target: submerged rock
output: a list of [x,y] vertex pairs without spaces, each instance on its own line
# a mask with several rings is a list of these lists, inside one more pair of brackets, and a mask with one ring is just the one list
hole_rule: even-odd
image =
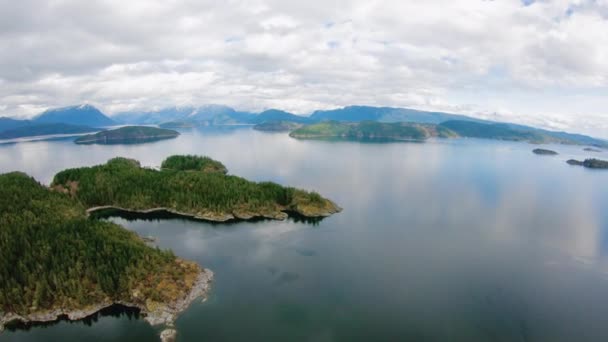
[[174,342],[176,341],[177,331],[173,329],[167,329],[163,331],[162,331],[160,335],[161,341],[164,342]]

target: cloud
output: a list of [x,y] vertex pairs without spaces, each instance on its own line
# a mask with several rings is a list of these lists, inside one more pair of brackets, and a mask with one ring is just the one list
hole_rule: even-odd
[[111,113],[132,109],[146,109],[172,105],[196,105],[219,102],[245,110],[262,110],[273,106],[303,114],[318,109],[355,104],[403,106],[452,111],[482,116],[492,113],[524,123],[536,123],[605,135],[608,118],[608,54],[608,0],[484,1],[470,0],[440,1],[356,0],[345,2],[310,1],[296,3],[277,0],[183,1],[166,2],[132,1],[0,1],[0,115],[28,116],[49,107],[86,102],[94,104]]

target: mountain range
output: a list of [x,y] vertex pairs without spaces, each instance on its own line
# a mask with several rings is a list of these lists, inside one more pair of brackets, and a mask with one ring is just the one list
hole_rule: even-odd
[[75,133],[86,130],[93,131],[95,127],[104,127],[118,125],[158,125],[177,128],[216,125],[231,125],[242,124],[255,125],[272,122],[282,122],[302,124],[311,124],[330,121],[337,122],[378,122],[387,123],[404,122],[436,125],[450,121],[459,125],[457,129],[469,137],[493,138],[493,132],[500,135],[507,131],[533,135],[551,137],[553,140],[583,145],[608,146],[608,141],[594,138],[585,135],[551,131],[518,124],[489,121],[458,114],[391,107],[353,106],[330,110],[318,110],[307,116],[299,115],[276,109],[270,109],[259,113],[243,112],[224,105],[208,105],[197,107],[171,107],[153,111],[134,111],[118,113],[109,117],[93,106],[86,104],[47,110],[30,120],[22,120],[0,117],[0,138],[29,136],[42,132],[52,132],[47,134]]
[[116,125],[116,122],[108,117],[95,107],[90,105],[84,104],[85,105],[72,106],[46,110],[30,120],[20,120],[4,117],[0,117],[0,139],[11,139],[25,137],[60,134],[77,134],[98,131],[100,127],[104,127]]

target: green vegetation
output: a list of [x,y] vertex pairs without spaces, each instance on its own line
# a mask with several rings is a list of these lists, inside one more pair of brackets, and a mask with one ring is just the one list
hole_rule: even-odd
[[87,135],[81,137],[75,140],[75,143],[80,144],[113,144],[136,143],[156,141],[164,139],[170,139],[179,136],[178,132],[171,130],[153,127],[141,126],[127,126],[116,129],[103,131],[95,134]]
[[169,157],[163,161],[161,168],[179,171],[201,171],[211,173],[216,172],[226,174],[228,169],[220,162],[207,157],[195,156],[192,155],[182,156],[177,155]]
[[49,135],[66,134],[77,134],[93,132],[98,130],[98,129],[85,126],[81,126],[59,123],[50,123],[48,124],[32,124],[0,132],[0,139],[12,139],[26,137]]
[[[285,216],[284,211],[295,211],[303,215],[313,217],[327,216],[340,210],[335,204],[319,195],[269,182],[255,183],[239,177],[226,175],[222,172],[215,172],[222,167],[221,163],[202,157],[184,156],[173,156],[164,161],[162,171],[141,168],[137,161],[121,158],[112,159],[103,165],[65,170],[55,176],[52,186],[63,192],[70,193],[88,208],[110,206],[135,211],[145,211],[156,208],[164,208],[170,211],[210,220],[223,221],[234,218],[270,217],[281,218]],[[192,172],[198,169],[205,172]],[[210,167],[214,172],[208,172]]]
[[355,123],[348,123],[333,121],[329,121],[316,124],[309,125],[293,131],[290,136],[297,138],[331,138],[368,139],[414,140],[424,140],[430,137],[438,136],[443,137],[448,137],[454,135],[450,130],[430,124],[406,123],[385,123],[370,121],[366,121]]
[[56,309],[69,310],[85,308],[109,301],[122,301],[149,304],[155,301],[162,302],[184,296],[192,285],[192,279],[201,271],[197,265],[179,260],[169,251],[163,251],[149,247],[135,234],[109,222],[88,219],[82,204],[65,194],[48,189],[23,173],[0,174],[0,312],[26,315],[35,312],[48,312]]
[[601,160],[592,158],[594,159],[587,159],[584,161],[580,161],[572,159],[567,161],[567,163],[571,165],[582,166],[593,169],[608,169],[608,161]]

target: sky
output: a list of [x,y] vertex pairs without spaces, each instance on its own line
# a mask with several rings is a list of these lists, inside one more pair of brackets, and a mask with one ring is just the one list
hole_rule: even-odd
[[240,110],[255,111],[276,108],[300,114],[350,105],[394,106],[468,114],[473,116],[585,133],[608,138],[608,0],[424,0],[313,0],[301,1],[267,0],[181,1],[115,0],[0,0],[0,116],[28,118],[48,108],[89,103],[109,114],[133,110],[156,110],[164,107],[224,104]]

